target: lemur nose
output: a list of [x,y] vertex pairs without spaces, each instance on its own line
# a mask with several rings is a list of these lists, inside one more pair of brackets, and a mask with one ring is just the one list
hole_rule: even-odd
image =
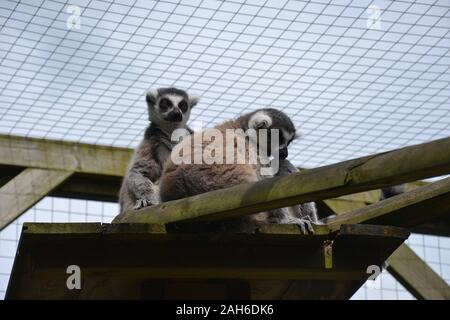
[[166,119],[169,121],[178,122],[179,122],[183,119],[181,118],[183,117],[181,112],[177,110],[173,110],[168,114]]

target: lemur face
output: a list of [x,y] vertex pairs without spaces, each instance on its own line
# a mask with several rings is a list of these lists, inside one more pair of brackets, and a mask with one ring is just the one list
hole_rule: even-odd
[[[268,108],[257,111],[250,116],[248,127],[258,130],[267,130],[267,139],[265,147],[266,153],[269,157],[275,152],[272,149],[272,139],[278,138],[277,143],[273,145],[278,147],[278,152],[277,152],[279,159],[286,159],[288,156],[288,146],[297,136],[295,127],[290,118],[282,112],[275,109]],[[274,136],[271,129],[276,129],[278,132],[278,137]],[[258,140],[257,143],[259,148],[262,142]]]
[[161,97],[157,103],[157,107],[161,116],[165,121],[172,122],[181,122],[185,113],[188,112],[189,106],[187,100],[183,96],[175,95],[165,95]]
[[193,106],[198,103],[198,98],[188,95],[185,91],[174,88],[160,88],[160,89],[148,92],[146,97],[149,109],[149,113],[150,121],[160,123],[170,123],[184,125],[187,121],[190,115],[190,112]]

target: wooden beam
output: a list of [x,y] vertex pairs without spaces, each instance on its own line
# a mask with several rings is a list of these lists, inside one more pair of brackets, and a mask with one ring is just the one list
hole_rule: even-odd
[[[121,179],[126,170],[127,164],[133,153],[131,149],[65,142],[14,136],[0,135],[0,177],[0,187],[16,175],[29,166],[40,168],[61,170],[72,169],[76,172],[60,185],[49,193],[48,195],[104,201],[116,201]],[[350,206],[354,209],[375,202],[379,196],[379,190],[373,190],[349,195],[345,195],[333,202],[342,207]],[[443,235],[450,235],[450,216],[434,222],[430,220],[427,224],[414,227],[415,232],[429,233]],[[407,185],[414,188],[416,184],[423,184],[423,182],[415,182]],[[363,160],[357,159],[349,162],[357,166],[357,162]],[[443,172],[442,168],[436,171]],[[326,200],[327,204],[332,200]],[[445,145],[438,140],[439,144]],[[358,173],[354,171],[354,176]],[[428,145],[427,150],[431,149]],[[441,158],[440,163],[444,162]]]
[[[381,191],[379,188],[375,190],[371,190],[342,196],[337,199],[344,200],[354,202],[359,202],[367,204],[371,204],[380,201]],[[423,181],[415,181],[409,182],[404,184],[405,188],[404,192],[410,191],[415,189],[429,184],[430,182]]]
[[[118,176],[112,176],[95,174],[75,173],[71,176],[49,194],[49,196],[71,198],[100,201],[113,202],[117,202],[119,191],[121,185],[122,177]],[[21,167],[0,165],[0,188],[26,168]]]
[[0,188],[0,230],[1,230],[44,197],[55,188],[70,176],[73,173],[69,171],[41,169],[29,168],[23,171]]
[[[422,224],[411,226],[410,230],[414,233],[442,236],[450,236],[450,210],[446,213],[442,212],[442,216],[441,213],[438,218],[432,219]],[[318,202],[319,213],[324,213],[320,218],[324,218],[333,214],[329,212],[330,209],[337,213],[337,214],[341,214],[367,206],[367,204],[361,201],[355,201],[338,198],[330,199]]]
[[[342,196],[338,198],[328,199],[318,203],[319,211],[322,215],[321,217],[331,215],[327,209],[332,209],[338,214],[340,214],[364,207],[367,205],[378,202],[380,198],[380,190],[373,190],[360,193]],[[423,224],[411,226],[410,230],[415,233],[428,234],[440,236],[450,236],[450,209],[446,214],[442,214],[439,218],[430,220]],[[405,184],[405,191],[410,191],[422,186],[427,186],[430,182],[422,181],[416,181]]]
[[395,251],[387,261],[388,265],[387,270],[406,288],[418,299],[437,300],[450,300],[450,286],[436,273],[418,256],[406,245],[402,245]]
[[[405,244],[402,244],[390,257],[387,261],[387,270],[409,291],[418,299],[450,299],[450,286],[437,274],[418,256]],[[337,215],[352,216],[346,213],[355,207],[361,209],[365,204],[361,201],[354,203],[347,199],[334,199],[327,200],[326,204],[329,205],[329,210]],[[417,195],[414,193],[402,197],[391,200],[390,201],[398,204],[405,200],[401,198],[410,199]],[[420,216],[424,216],[424,212],[428,215],[437,208],[432,209],[429,205],[427,209],[415,212]],[[413,218],[410,216],[414,213],[411,206],[405,208],[405,212],[408,216],[404,216],[404,221],[408,221],[408,217]],[[390,199],[379,202],[381,207]],[[443,204],[437,202],[437,207]],[[422,182],[421,186],[428,186]],[[413,190],[416,188],[407,188]],[[415,219],[409,219],[412,221]]]
[[403,227],[411,227],[425,223],[425,222],[448,213],[450,209],[450,178],[446,178],[430,184],[362,208],[333,217],[323,219],[329,229],[333,231],[339,230],[340,225],[345,224],[368,223],[372,224],[391,225]]
[[450,138],[443,139],[379,154],[347,161],[332,165],[296,173],[285,177],[268,179],[255,183],[236,186],[166,203],[132,212],[126,212],[116,218],[114,222],[133,222],[166,223],[178,221],[195,219],[199,220],[224,219],[305,202],[325,199],[401,183],[444,174],[450,172],[450,153],[441,151],[450,149]]
[[[369,275],[366,271],[367,265],[379,265],[408,237],[409,232],[403,228],[363,225],[343,226],[338,233],[325,235],[274,234],[262,232],[250,234],[210,233],[187,234],[165,233],[158,226],[142,224],[56,223],[49,224],[25,223],[5,299],[59,299],[78,298],[85,299],[138,298],[141,286],[149,281],[173,281],[177,284],[188,279],[192,284],[183,299],[194,296],[203,290],[201,284],[204,280],[219,281],[245,281],[251,288],[251,299],[278,299],[282,298],[301,299],[348,299],[366,280]],[[82,290],[68,290],[65,285],[67,280],[66,267],[73,264],[80,265],[82,272]],[[332,261],[332,268],[325,267],[324,243],[332,243],[332,250],[327,253],[327,259]]]
[[122,177],[117,177],[102,175],[76,173],[48,195],[52,196],[72,198],[90,200],[112,202],[118,202],[118,195],[122,180]]
[[417,233],[433,235],[450,237],[450,213],[447,213],[446,215],[441,218],[416,226],[412,228],[411,229],[412,232]]
[[133,151],[129,149],[70,142],[56,141],[41,139],[14,136],[0,135],[0,165],[6,165],[24,167],[31,167],[44,169],[63,170],[84,173],[122,177],[125,173]]

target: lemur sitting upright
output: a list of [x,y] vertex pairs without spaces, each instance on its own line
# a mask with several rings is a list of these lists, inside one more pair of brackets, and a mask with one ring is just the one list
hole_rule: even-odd
[[119,195],[120,213],[133,209],[137,210],[144,207],[160,203],[159,190],[158,184],[163,168],[164,163],[171,153],[172,148],[176,143],[172,142],[171,136],[175,129],[185,128],[191,133],[193,132],[187,126],[187,122],[189,118],[191,110],[198,102],[198,97],[188,95],[185,91],[175,88],[162,88],[150,91],[146,94],[146,98],[150,123],[146,130],[142,141],[137,148],[127,173],[123,180]]
[[[265,108],[244,115],[216,126],[203,132],[198,132],[185,139],[172,150],[173,157],[169,157],[162,173],[160,193],[163,202],[179,199],[215,190],[222,189],[240,184],[260,181],[273,176],[285,176],[298,170],[287,160],[288,152],[288,146],[296,136],[296,129],[290,118],[284,113],[275,109]],[[303,233],[314,233],[312,224],[317,222],[317,214],[314,202],[290,207],[270,210],[246,216],[224,221],[201,223],[197,225],[202,231],[255,232],[255,225],[259,223],[289,223],[299,225]],[[230,128],[243,134],[238,133],[227,140],[215,145],[214,152],[220,161],[216,163],[203,162],[199,163],[186,162],[176,163],[174,161],[181,149],[186,151],[187,158],[197,156],[201,159],[211,142],[213,131],[224,137],[228,137],[227,132]],[[263,176],[262,172],[263,164],[260,160],[268,156],[280,160],[280,170],[271,174],[266,171]],[[239,153],[249,156],[256,155],[257,163],[235,161],[227,162],[228,153],[232,155],[231,160],[235,160]],[[273,130],[278,131],[278,135],[268,134],[267,139],[262,139],[260,134],[264,131],[272,132]],[[237,140],[240,136],[246,142],[240,153]],[[255,135],[250,135],[246,139],[244,132],[254,130]],[[190,230],[196,230],[194,225],[189,225]],[[194,141],[200,141],[197,148]]]

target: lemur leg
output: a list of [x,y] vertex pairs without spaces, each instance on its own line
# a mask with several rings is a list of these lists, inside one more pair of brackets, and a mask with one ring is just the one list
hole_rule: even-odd
[[[314,202],[306,203],[276,210],[272,211],[274,216],[278,223],[296,224],[301,228],[302,233],[307,234],[308,232],[314,234],[313,224],[317,224],[319,220],[316,206]],[[279,169],[276,176],[285,176],[299,171],[291,162],[286,159],[280,161]]]
[[295,210],[296,205],[292,207],[289,207],[271,210],[270,213],[270,222],[278,224],[295,224],[299,226],[303,234],[307,234],[309,233],[314,234],[314,229],[312,225],[318,223],[315,221],[308,215],[300,217],[295,215],[298,213]]
[[295,217],[293,217],[287,220],[286,223],[291,224],[297,224],[300,228],[303,234],[308,234],[308,232],[312,234],[316,233],[315,232],[313,226],[313,224],[317,224],[317,222],[313,221],[312,220],[310,216],[306,216],[301,218]]

